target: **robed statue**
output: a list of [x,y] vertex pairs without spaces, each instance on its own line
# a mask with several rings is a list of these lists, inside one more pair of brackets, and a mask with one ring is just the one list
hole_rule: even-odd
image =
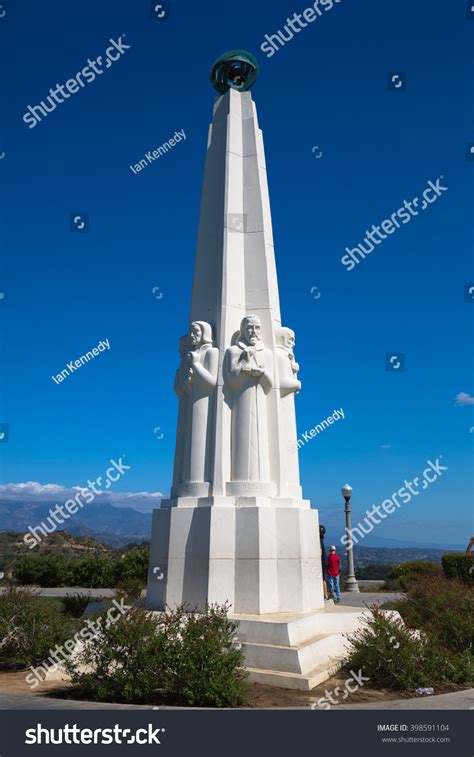
[[234,344],[226,350],[224,365],[224,380],[231,396],[232,419],[231,424],[231,481],[270,481],[269,446],[269,439],[267,417],[267,396],[273,385],[273,354],[263,343],[260,337],[261,327],[259,318],[253,314],[243,318]]

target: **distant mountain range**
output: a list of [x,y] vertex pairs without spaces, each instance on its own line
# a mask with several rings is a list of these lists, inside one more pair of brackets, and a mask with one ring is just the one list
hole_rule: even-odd
[[[421,547],[406,547],[402,548],[396,547],[365,547],[355,547],[354,552],[354,558],[355,564],[366,565],[371,565],[382,564],[391,565],[409,561],[423,560],[440,563],[443,555],[449,552],[464,552],[464,550]],[[346,556],[345,552],[337,550],[339,554],[345,562]]]
[[[404,549],[408,548],[421,549],[426,549],[458,551],[465,551],[469,538],[464,545],[448,543],[444,544],[429,542],[422,542],[380,537],[370,535],[359,542],[358,546],[366,548],[381,548]],[[340,536],[328,535],[326,533],[325,542],[328,546],[332,544],[339,546],[338,551],[343,548],[340,542]]]
[[[87,504],[74,515],[68,519],[57,529],[66,531],[75,536],[93,536],[106,544],[116,547],[120,547],[128,543],[150,540],[152,511],[161,505],[162,494],[158,492],[122,492],[104,491],[96,496],[93,502]],[[18,484],[0,485],[0,531],[24,532],[46,520],[49,515],[50,510],[72,498],[80,491],[80,487],[67,488],[56,484],[40,484],[35,481]],[[371,534],[360,542],[357,548],[363,549],[398,550],[408,550],[465,551],[467,544],[446,544],[378,537]],[[335,544],[340,554],[344,551],[339,534],[329,527],[325,539],[326,546]]]
[[129,545],[138,544],[150,541],[151,529],[149,535],[124,533],[123,534],[101,531],[95,531],[86,527],[80,526],[69,528],[69,533],[75,538],[84,538],[82,537],[94,538],[95,540],[113,548],[120,548]]
[[[128,542],[146,540],[150,538],[152,513],[142,513],[130,507],[116,507],[107,503],[95,500],[64,521],[64,524],[58,526],[57,531],[67,531],[76,536],[94,536],[113,546],[120,546]],[[0,531],[26,531],[39,525],[44,521],[49,529],[48,516],[58,502],[54,501],[37,503],[27,502],[7,502],[0,500]]]

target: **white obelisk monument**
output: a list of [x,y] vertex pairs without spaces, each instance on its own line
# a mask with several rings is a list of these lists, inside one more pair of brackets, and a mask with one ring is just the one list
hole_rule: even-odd
[[179,401],[173,486],[170,497],[154,512],[147,602],[152,608],[163,609],[185,603],[200,610],[207,602],[230,603],[233,614],[311,613],[324,607],[318,520],[318,514],[301,495],[294,400],[301,387],[294,351],[294,332],[281,321],[278,286],[263,139],[250,91],[239,91],[240,78],[216,99],[209,131],[188,333],[180,339],[181,362],[176,371],[175,388]]

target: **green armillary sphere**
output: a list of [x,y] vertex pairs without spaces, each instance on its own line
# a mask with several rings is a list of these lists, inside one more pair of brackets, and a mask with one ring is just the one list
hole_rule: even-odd
[[215,90],[220,94],[224,94],[231,88],[241,92],[249,90],[256,81],[259,71],[259,67],[257,62],[253,55],[246,51],[242,50],[234,50],[222,54],[214,63],[211,73],[210,80]]

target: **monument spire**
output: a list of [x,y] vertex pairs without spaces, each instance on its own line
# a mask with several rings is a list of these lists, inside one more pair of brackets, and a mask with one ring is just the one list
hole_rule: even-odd
[[[263,140],[250,90],[258,74],[258,64],[248,52],[233,51],[218,58],[210,78],[219,95],[215,101],[212,121],[209,131],[188,333],[180,342],[181,363],[176,373],[175,386],[179,407],[172,495],[154,514],[148,599],[158,609],[184,602],[202,608],[206,602],[230,602],[235,612],[263,613],[313,610],[323,606],[317,512],[302,497],[299,475],[294,399],[301,387],[297,374],[299,367],[294,356],[294,331],[282,326]],[[153,566],[159,566],[165,577],[159,585],[152,575]]]

